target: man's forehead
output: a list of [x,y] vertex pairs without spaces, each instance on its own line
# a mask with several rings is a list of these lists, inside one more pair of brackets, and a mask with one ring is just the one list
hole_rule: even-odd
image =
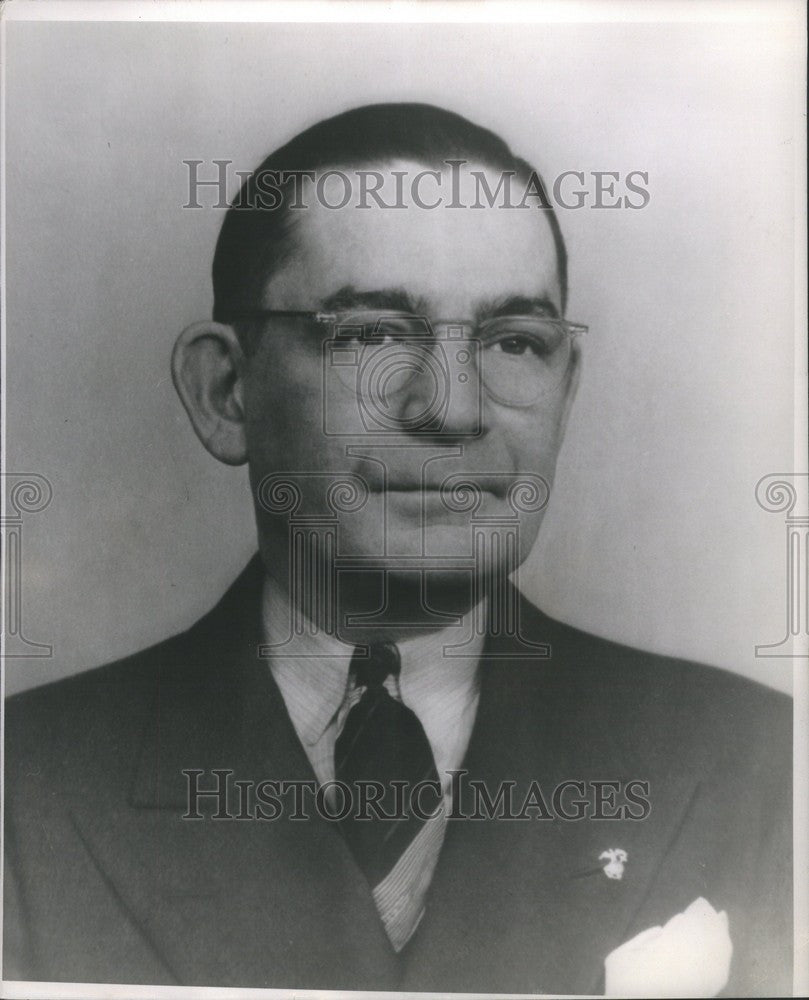
[[[344,208],[332,209],[318,200],[295,212],[291,235],[294,251],[265,288],[265,304],[277,308],[304,308],[315,306],[348,286],[361,292],[399,288],[428,308],[449,315],[467,314],[483,302],[514,295],[548,299],[559,309],[560,296],[556,244],[546,213],[532,205],[524,209],[506,208],[497,200],[493,206],[478,198],[481,207],[473,209],[479,190],[466,190],[471,174],[461,180],[460,198],[463,208],[450,208],[451,195],[448,178],[427,177],[419,190],[421,205],[406,197],[404,208],[385,207],[397,203],[389,188],[395,171],[405,171],[411,179],[425,169],[423,165],[399,163],[374,167],[385,179],[379,193],[383,206],[368,198],[361,208],[355,198]],[[337,204],[340,199],[325,186],[326,203]],[[490,190],[497,188],[497,172],[488,171]],[[444,203],[434,208],[423,208],[443,196]]]

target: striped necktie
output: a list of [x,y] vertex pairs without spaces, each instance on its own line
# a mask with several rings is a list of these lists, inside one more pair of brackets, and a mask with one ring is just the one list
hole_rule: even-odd
[[[353,806],[350,814],[341,824],[342,831],[359,865],[373,889],[380,885],[427,822],[425,818],[440,809],[442,797],[432,750],[421,723],[415,713],[390,694],[384,682],[390,677],[397,678],[400,667],[399,652],[393,644],[371,646],[367,657],[355,653],[351,664],[356,686],[365,689],[359,700],[351,709],[335,745],[335,778],[349,787]],[[369,804],[367,812],[372,819],[355,818],[360,795],[357,782],[376,782],[383,792],[376,801],[382,816]],[[414,788],[423,782],[435,783],[414,796]]]

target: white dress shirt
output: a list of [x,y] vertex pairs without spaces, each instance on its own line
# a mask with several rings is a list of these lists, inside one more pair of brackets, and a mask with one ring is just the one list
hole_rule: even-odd
[[[461,766],[471,735],[479,699],[479,657],[485,637],[473,634],[474,611],[467,613],[460,625],[406,638],[396,644],[402,664],[398,678],[389,677],[385,682],[388,693],[412,710],[420,720],[431,747],[444,794],[444,808],[426,822],[385,879],[373,889],[374,899],[394,948],[398,951],[408,942],[424,912],[424,900],[441,850],[451,798],[452,772]],[[264,583],[263,634],[270,649],[270,668],[295,729],[320,785],[334,780],[334,745],[350,710],[359,700],[364,689],[355,687],[349,668],[355,647],[317,629],[307,620],[293,614],[286,593],[268,577]],[[456,647],[465,642],[462,656],[445,655],[445,647]]]

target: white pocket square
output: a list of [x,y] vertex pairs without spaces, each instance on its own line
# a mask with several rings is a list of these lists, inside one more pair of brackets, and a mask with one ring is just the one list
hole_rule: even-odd
[[605,961],[606,996],[639,997],[714,997],[721,991],[728,981],[732,949],[726,912],[716,912],[706,899],[699,897],[683,912],[676,915],[663,926],[655,926],[642,932],[610,953]]

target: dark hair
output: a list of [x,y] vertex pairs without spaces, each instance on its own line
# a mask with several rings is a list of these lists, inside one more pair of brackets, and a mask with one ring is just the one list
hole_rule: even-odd
[[[248,177],[227,213],[220,232],[213,261],[214,320],[225,321],[238,311],[257,306],[265,283],[285,260],[291,248],[290,232],[293,220],[285,197],[275,208],[262,207],[260,177],[269,173],[294,172],[352,167],[405,158],[439,170],[447,159],[475,160],[491,168],[512,172],[526,180],[538,173],[525,161],[515,156],[500,137],[455,113],[431,105],[412,103],[383,103],[356,108],[317,123],[268,156],[257,170]],[[547,197],[543,198],[556,247],[563,306],[567,296],[567,256],[559,224]]]

